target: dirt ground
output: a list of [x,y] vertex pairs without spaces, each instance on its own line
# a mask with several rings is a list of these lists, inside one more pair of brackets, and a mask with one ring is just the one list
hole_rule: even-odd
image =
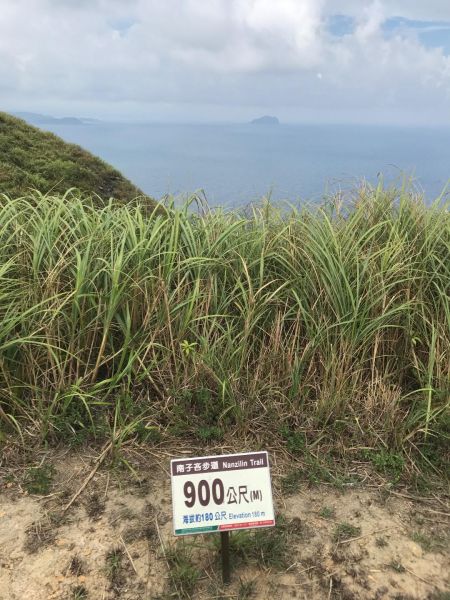
[[[7,464],[0,470],[0,600],[163,599],[182,597],[197,599],[335,599],[419,599],[448,600],[450,596],[449,501],[443,496],[415,498],[404,491],[389,492],[377,485],[342,488],[301,485],[295,493],[283,497],[279,491],[284,467],[276,463],[273,473],[277,528],[241,535],[232,533],[233,569],[231,586],[222,586],[217,540],[214,534],[175,539],[172,534],[170,484],[168,472],[170,454],[135,451],[127,459],[133,470],[102,465],[94,472],[97,465],[95,452],[46,452],[36,458],[35,466],[52,465],[50,488],[41,496],[26,490],[31,467]],[[74,502],[64,510],[90,474],[91,478]]]

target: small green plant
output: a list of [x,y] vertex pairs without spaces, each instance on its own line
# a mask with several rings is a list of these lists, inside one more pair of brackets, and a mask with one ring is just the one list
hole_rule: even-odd
[[80,585],[76,585],[72,590],[72,600],[85,600],[88,598],[88,594],[87,590],[84,586]]
[[293,470],[284,477],[282,481],[282,489],[284,493],[291,494],[295,493],[301,489],[302,485],[308,484],[314,486],[322,482],[332,483],[338,486],[342,480],[338,475],[334,475],[328,466],[324,466],[316,457],[306,452],[304,456],[305,467]]
[[403,573],[405,572],[405,568],[404,567],[400,561],[394,561],[393,559],[390,564],[389,562],[388,567],[398,573]]
[[286,567],[287,562],[288,542],[287,528],[285,523],[279,519],[276,527],[265,530],[256,530],[254,534],[254,545],[253,554],[258,564],[264,567],[269,567],[282,568]]
[[[125,388],[114,400],[114,410],[109,427],[109,433],[112,442],[111,455],[113,464],[127,467],[134,475],[135,472],[131,465],[125,458],[122,451],[122,448],[125,442],[130,439],[137,439],[141,441],[146,438],[147,428],[147,423],[145,413],[134,403],[129,390]],[[154,429],[149,429],[150,435],[158,435]]]
[[433,429],[427,437],[420,449],[420,461],[425,472],[429,469],[430,465],[444,472],[448,471],[448,464],[450,459],[448,449],[450,445],[450,410],[447,408],[442,414],[439,420],[434,424]]
[[80,557],[76,555],[72,557],[68,567],[68,572],[69,570],[70,574],[76,577],[83,575],[85,569],[83,560],[79,558]]
[[122,564],[124,553],[121,548],[115,548],[108,553],[106,557],[105,564],[105,568],[107,577],[110,581],[112,587],[118,589],[122,582]]
[[181,349],[183,354],[187,357],[188,357],[195,352],[197,346],[197,342],[190,342],[187,340],[183,340],[180,344]]
[[411,534],[411,539],[416,543],[426,552],[431,551],[434,545],[432,538],[420,531],[416,531]]
[[244,581],[240,578],[239,585],[237,596],[237,600],[250,600],[253,596],[256,590],[255,581],[251,580]]
[[[425,471],[411,474],[410,483],[412,489],[418,494],[423,496],[429,494],[432,488],[434,483],[432,479],[429,475],[433,475],[433,473],[427,473],[426,470],[428,469],[427,465],[423,465]],[[423,458],[422,461],[423,464]]]
[[323,482],[332,483],[336,483],[335,477],[329,465],[322,462],[311,453],[307,453],[305,456],[305,463],[304,476],[311,485],[316,485]]
[[281,488],[284,494],[294,494],[300,490],[302,483],[304,479],[301,469],[296,469],[287,474],[281,481]]
[[89,394],[84,392],[75,384],[62,391],[58,391],[55,395],[49,411],[47,412],[44,423],[45,430],[43,436],[48,431],[48,436],[58,441],[69,439],[72,445],[79,445],[91,437],[95,438],[97,432],[97,423],[94,422],[95,411],[101,403],[94,400]]
[[[276,527],[252,531],[248,530],[234,532],[230,537],[230,556],[235,565],[244,564],[255,564],[264,568],[272,567],[277,568],[285,568],[288,560],[288,554],[290,543],[298,534],[290,528],[290,524],[281,514],[277,518],[277,523]],[[216,547],[220,543],[215,540]]]
[[182,598],[190,598],[195,589],[200,576],[200,570],[193,564],[192,557],[192,547],[183,540],[181,543],[177,543],[166,551],[166,559],[169,566],[169,573],[175,594]]
[[375,540],[375,545],[379,548],[387,547],[388,543],[384,537],[377,537]]
[[325,519],[334,519],[335,517],[335,509],[332,507],[324,506],[319,512],[319,516],[320,516]]
[[301,454],[305,451],[306,445],[306,437],[304,432],[300,431],[293,430],[287,426],[283,426],[280,430],[281,436],[285,441],[287,450],[292,454],[296,455]]
[[200,441],[207,442],[220,441],[223,437],[223,431],[220,427],[214,426],[205,426],[203,427],[199,427],[196,431],[196,435]]
[[159,427],[155,425],[151,425],[147,424],[144,420],[139,420],[136,424],[134,428],[134,432],[140,442],[145,442],[149,444],[156,445],[160,443],[162,439],[162,435]]
[[202,441],[220,441],[223,436],[223,432],[221,424],[229,421],[229,412],[227,417],[222,416],[223,410],[223,406],[216,396],[214,392],[205,387],[199,386],[198,388],[192,389],[184,389],[174,393],[175,401],[172,411],[170,432],[175,435],[184,435],[188,432],[193,433],[196,437]]
[[402,474],[404,466],[404,458],[399,454],[387,451],[388,450],[383,449],[377,451],[369,450],[364,451],[364,457],[370,460],[376,469],[376,470],[393,479],[395,482],[399,480]]
[[339,543],[352,538],[357,537],[361,534],[361,528],[353,525],[346,522],[342,522],[337,524],[334,531],[333,536],[333,542]]
[[38,467],[30,467],[27,471],[24,486],[28,493],[39,495],[47,495],[50,491],[55,472],[53,465],[49,464],[45,464]]

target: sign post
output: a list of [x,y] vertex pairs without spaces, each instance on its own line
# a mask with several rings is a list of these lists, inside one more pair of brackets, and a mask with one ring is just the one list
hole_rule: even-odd
[[221,532],[221,547],[223,578],[225,584],[230,581],[229,543],[229,532],[235,529],[245,529],[275,526],[268,455],[266,451],[239,454],[175,459],[171,460],[171,478],[174,534],[178,536],[215,532]]
[[221,549],[222,571],[222,575],[223,583],[227,585],[230,583],[230,566],[229,543],[229,531],[220,531],[221,539]]

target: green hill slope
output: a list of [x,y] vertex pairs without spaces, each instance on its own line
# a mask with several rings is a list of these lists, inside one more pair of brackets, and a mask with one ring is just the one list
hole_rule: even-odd
[[64,193],[68,188],[75,187],[84,192],[97,195],[105,199],[112,197],[122,201],[128,201],[144,194],[118,171],[98,158],[76,145],[67,143],[52,133],[44,132],[22,120],[0,111],[0,192],[12,197],[24,195],[32,188],[44,193]]

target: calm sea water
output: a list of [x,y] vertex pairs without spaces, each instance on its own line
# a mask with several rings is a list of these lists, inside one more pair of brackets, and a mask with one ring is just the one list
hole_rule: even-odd
[[116,167],[146,193],[158,198],[167,193],[180,194],[203,190],[211,205],[241,206],[271,192],[272,199],[293,201],[319,201],[326,192],[353,188],[362,178],[374,183],[381,172],[386,182],[400,183],[404,174],[412,176],[417,187],[423,190],[429,202],[439,195],[450,178],[450,128],[397,128],[391,127],[292,125],[270,126],[252,125],[100,124],[90,125],[54,125],[46,127],[66,140],[79,144]]

